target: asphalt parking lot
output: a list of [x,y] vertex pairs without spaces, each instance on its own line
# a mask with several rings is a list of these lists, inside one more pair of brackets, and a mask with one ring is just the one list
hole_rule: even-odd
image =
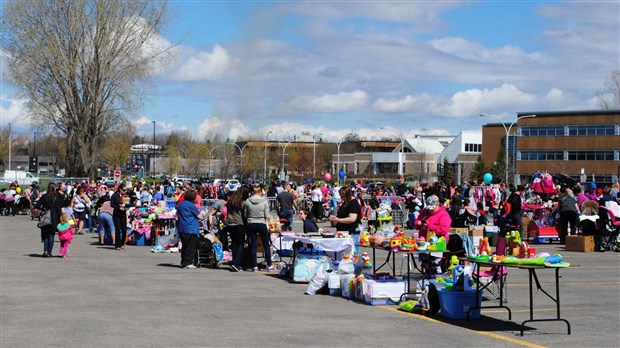
[[[510,270],[508,276],[508,305],[512,310],[512,320],[508,320],[506,311],[499,309],[483,310],[480,319],[470,321],[445,319],[438,315],[431,317],[398,311],[395,306],[371,306],[329,295],[304,296],[306,285],[291,283],[269,273],[232,273],[225,269],[209,269],[183,270],[178,268],[180,254],[152,254],[149,247],[128,246],[123,252],[96,245],[96,235],[76,236],[69,250],[69,258],[43,258],[39,232],[28,216],[2,217],[0,223],[0,347],[340,347],[506,347],[510,346],[589,347],[620,347],[620,253],[586,253],[568,252],[556,244],[537,246],[538,251],[558,252],[575,267],[560,270],[561,316],[571,323],[572,332],[569,336],[563,322],[544,322],[527,324],[524,337],[520,337],[520,323],[529,317],[527,271]],[[555,304],[539,291],[535,295],[535,317],[547,318],[555,316]],[[554,289],[553,270],[544,270],[538,273],[543,287],[549,291]]]

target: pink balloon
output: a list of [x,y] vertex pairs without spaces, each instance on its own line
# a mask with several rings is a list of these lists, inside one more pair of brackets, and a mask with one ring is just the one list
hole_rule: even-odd
[[330,181],[331,179],[331,174],[329,173],[325,173],[324,177],[325,181]]

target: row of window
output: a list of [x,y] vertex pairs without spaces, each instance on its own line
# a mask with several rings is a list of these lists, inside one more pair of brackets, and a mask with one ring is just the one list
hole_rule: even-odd
[[520,160],[536,160],[541,161],[564,160],[600,161],[614,161],[614,151],[610,150],[606,151],[520,151]]
[[482,152],[482,145],[480,144],[465,143],[465,152]]
[[610,124],[608,125],[578,125],[556,126],[532,126],[520,127],[521,135],[524,136],[586,136],[609,135],[620,135],[617,125]]

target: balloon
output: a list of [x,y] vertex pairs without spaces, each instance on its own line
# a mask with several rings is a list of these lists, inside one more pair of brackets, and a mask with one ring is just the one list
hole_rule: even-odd
[[19,194],[21,193],[21,187],[17,187],[16,189],[16,193]]
[[489,184],[491,183],[493,178],[491,173],[485,173],[483,177],[483,179],[484,183],[488,185]]
[[340,179],[344,179],[345,177],[345,173],[342,169],[339,173],[339,177]]
[[331,179],[331,174],[329,173],[325,173],[324,177],[325,181],[330,181]]
[[311,178],[307,178],[306,181],[307,184],[309,184],[313,181],[312,180]]

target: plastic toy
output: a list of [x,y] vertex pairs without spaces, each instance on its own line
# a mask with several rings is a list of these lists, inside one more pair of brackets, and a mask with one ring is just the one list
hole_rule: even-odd
[[391,238],[389,244],[389,249],[391,249],[393,251],[399,251],[402,243],[402,239],[398,237],[393,237],[395,238]]
[[417,250],[420,251],[426,251],[428,246],[425,238],[423,237],[419,237],[417,243]]
[[491,249],[489,244],[488,237],[484,237],[480,239],[479,243],[478,254],[481,255],[487,255],[487,256],[491,254]]
[[363,252],[365,253],[362,253],[363,268],[372,268],[373,266],[373,265],[367,252]]
[[361,246],[370,246],[370,236],[368,232],[365,231],[361,233],[360,236],[359,242]]
[[448,269],[450,271],[452,271],[453,270],[455,266],[459,265],[459,260],[457,256],[453,254],[450,260],[450,265]]
[[523,242],[519,243],[519,252],[518,257],[521,258],[528,258],[528,254],[529,244],[525,241],[521,241]]
[[406,300],[408,301],[404,301],[399,304],[399,309],[407,312],[420,314],[423,313],[424,309],[424,305],[419,302],[415,300]]

